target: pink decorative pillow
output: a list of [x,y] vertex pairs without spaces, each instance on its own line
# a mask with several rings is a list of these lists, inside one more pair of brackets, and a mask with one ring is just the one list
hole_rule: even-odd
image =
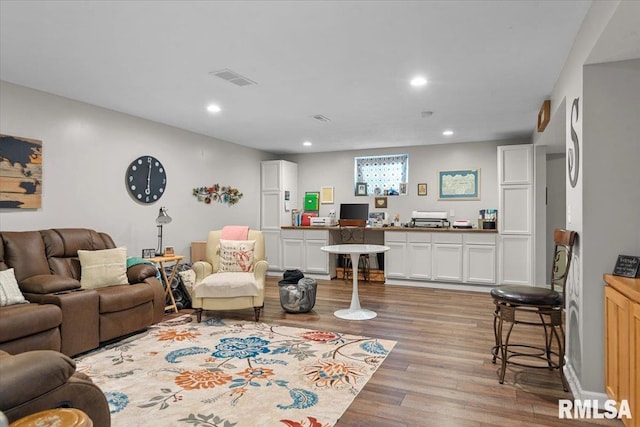
[[221,239],[219,253],[220,265],[219,272],[251,272],[253,269],[255,240],[225,240]]

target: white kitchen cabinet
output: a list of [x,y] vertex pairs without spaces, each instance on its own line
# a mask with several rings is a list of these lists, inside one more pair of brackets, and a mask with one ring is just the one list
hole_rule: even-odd
[[261,162],[261,208],[260,225],[265,237],[265,255],[269,266],[269,270],[280,271],[286,268],[283,263],[284,258],[283,254],[284,248],[281,247],[280,226],[291,225],[291,210],[297,208],[297,164],[282,160],[272,160]]
[[390,248],[388,252],[385,255],[385,277],[403,279],[407,278],[406,259],[407,261],[407,244],[406,242],[407,232],[385,232],[384,244]]
[[533,245],[534,226],[533,222],[534,202],[534,188],[533,183],[534,177],[533,144],[503,146],[498,147],[498,175],[499,213],[498,228],[500,235],[498,255],[498,279],[500,283],[511,284],[531,284],[533,277],[533,268],[535,259]]
[[417,232],[407,232],[407,266],[407,278],[412,279],[427,280],[432,278],[432,254],[431,233]]
[[442,281],[447,281],[462,282],[462,245],[435,243],[433,245],[433,276],[435,280]]
[[492,284],[496,284],[496,267],[497,263],[496,250],[496,236],[492,234],[481,234],[475,235],[466,233],[463,237],[463,279],[464,283]]
[[500,247],[499,252],[501,271],[499,279],[501,284],[507,284],[528,285],[532,284],[532,236],[528,235],[500,235]]
[[329,230],[323,230],[285,229],[281,231],[281,243],[283,256],[282,265],[285,270],[296,269],[300,270],[305,273],[320,274],[329,274],[330,266],[330,255],[322,251],[321,247],[329,245]]

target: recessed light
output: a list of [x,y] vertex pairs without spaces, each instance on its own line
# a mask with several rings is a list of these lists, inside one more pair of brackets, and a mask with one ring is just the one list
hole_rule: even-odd
[[311,146],[312,144],[312,142],[308,141],[304,141],[303,144],[305,146]]
[[207,111],[211,112],[212,113],[217,113],[221,111],[221,110],[220,106],[213,104],[211,104],[207,106]]
[[442,135],[446,136],[450,136],[454,134],[455,133],[451,130],[446,130],[442,132]]
[[411,85],[415,87],[418,87],[423,86],[427,84],[427,79],[421,76],[417,76],[413,78],[412,78],[410,82]]

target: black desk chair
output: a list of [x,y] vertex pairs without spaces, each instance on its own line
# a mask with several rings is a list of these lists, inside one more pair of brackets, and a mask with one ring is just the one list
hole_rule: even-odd
[[[340,236],[341,244],[364,244],[365,240],[366,220],[356,220],[340,219],[339,222]],[[365,281],[369,281],[370,273],[370,269],[369,254],[361,254],[355,268],[355,272],[354,273],[353,261],[349,255],[344,255],[344,280],[352,280],[352,274],[358,274],[361,270]]]
[[[568,392],[568,385],[563,373],[565,350],[565,337],[563,325],[564,294],[576,233],[572,231],[557,229],[554,232],[555,247],[550,287],[545,288],[525,285],[505,285],[490,290],[495,305],[494,320],[495,345],[492,349],[492,362],[501,361],[501,367],[499,373],[499,383],[503,384],[507,365],[510,364],[524,367],[558,369],[560,374],[564,390]],[[544,332],[544,346],[509,342],[515,324],[541,327]],[[504,336],[504,322],[510,324]],[[553,350],[554,340],[558,350]]]

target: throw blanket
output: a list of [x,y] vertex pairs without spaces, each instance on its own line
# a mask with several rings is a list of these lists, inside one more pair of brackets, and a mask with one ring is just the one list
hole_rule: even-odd
[[247,240],[248,238],[249,226],[224,226],[221,232],[220,239],[229,240]]

